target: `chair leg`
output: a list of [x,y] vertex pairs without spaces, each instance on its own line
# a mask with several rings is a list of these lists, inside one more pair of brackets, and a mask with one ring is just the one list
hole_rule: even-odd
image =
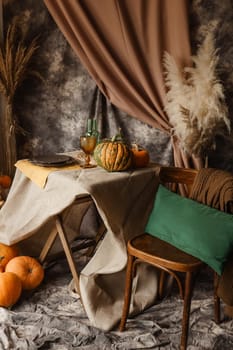
[[185,281],[185,291],[184,300],[183,311],[182,326],[181,343],[181,347],[180,345],[181,350],[185,350],[187,345],[188,334],[189,328],[189,323],[190,311],[192,292],[192,274],[191,272],[187,272],[186,274]]
[[221,319],[220,312],[220,299],[217,294],[217,290],[219,279],[218,273],[214,272],[214,318],[216,323],[219,324],[220,322],[220,317]]
[[162,299],[163,295],[164,287],[165,275],[165,271],[163,270],[160,271],[159,284],[159,299]]
[[132,287],[133,273],[133,265],[135,257],[131,256],[133,255],[128,255],[128,259],[126,273],[125,292],[124,297],[124,301],[122,315],[120,324],[119,329],[120,333],[122,331],[124,331],[127,318],[128,317],[130,304]]

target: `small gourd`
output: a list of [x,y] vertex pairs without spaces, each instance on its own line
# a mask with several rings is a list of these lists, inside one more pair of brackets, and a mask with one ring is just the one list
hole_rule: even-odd
[[101,141],[95,148],[94,153],[94,158],[97,164],[105,169],[110,172],[124,171],[130,168],[132,161],[132,154],[129,146],[122,139],[121,135],[117,134],[110,141],[109,139]]
[[133,168],[141,168],[145,167],[149,164],[150,158],[148,150],[147,150],[144,148],[135,143],[132,145],[131,152],[132,150],[132,164]]
[[0,186],[1,186],[6,189],[7,187],[8,189],[11,185],[11,181],[12,183],[11,177],[7,175],[0,175]]

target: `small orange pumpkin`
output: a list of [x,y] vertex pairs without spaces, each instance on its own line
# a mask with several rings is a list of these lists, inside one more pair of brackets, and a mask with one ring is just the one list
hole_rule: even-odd
[[17,246],[15,245],[9,246],[2,243],[0,243],[0,267],[2,267],[4,269],[8,262],[13,258],[19,255],[19,250]]
[[136,144],[132,144],[132,149],[131,147],[132,155],[132,164],[134,168],[141,168],[146,167],[149,163],[150,160],[149,153],[147,150],[140,146]]
[[11,177],[7,175],[0,175],[0,186],[2,186],[4,188],[9,188],[11,185],[11,181],[12,183]]
[[35,258],[28,256],[18,256],[10,260],[6,266],[5,271],[15,273],[20,279],[22,283],[22,288],[25,290],[30,290],[36,288],[42,281],[44,277],[44,270],[42,266]]
[[0,306],[5,307],[10,307],[14,305],[19,299],[21,295],[22,289],[22,284],[18,276],[15,274],[11,272],[3,272],[1,273],[0,274]]

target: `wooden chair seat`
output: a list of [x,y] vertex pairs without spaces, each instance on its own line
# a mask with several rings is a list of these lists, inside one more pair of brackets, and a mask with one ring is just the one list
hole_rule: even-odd
[[205,265],[202,261],[182,251],[168,243],[158,238],[145,233],[135,238],[128,242],[128,253],[140,259],[151,263],[156,266],[162,266],[166,268],[171,268],[176,271],[182,272],[191,271],[195,271]]

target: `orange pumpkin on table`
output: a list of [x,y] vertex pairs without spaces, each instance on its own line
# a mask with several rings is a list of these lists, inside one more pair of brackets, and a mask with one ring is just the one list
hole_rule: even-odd
[[136,144],[132,144],[131,150],[132,152],[132,166],[135,168],[141,168],[145,167],[149,164],[150,158],[148,150]]
[[28,256],[17,256],[10,260],[6,266],[5,269],[6,272],[12,272],[16,274],[20,279],[22,283],[22,286],[23,290],[30,290],[35,288],[39,286],[39,285],[42,281],[44,277],[44,270],[42,266],[35,258]]
[[0,274],[0,306],[3,307],[10,307],[14,305],[19,299],[21,295],[22,289],[22,284],[19,278],[16,274],[9,272],[3,272],[1,273]]
[[2,243],[0,243],[0,273],[2,269],[4,272],[4,269],[8,262],[13,258],[19,255],[19,250],[17,246],[15,245],[9,246]]

